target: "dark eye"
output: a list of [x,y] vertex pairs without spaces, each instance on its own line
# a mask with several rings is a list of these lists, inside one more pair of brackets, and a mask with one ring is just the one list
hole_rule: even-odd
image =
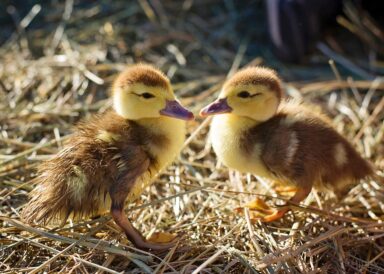
[[237,96],[241,98],[248,98],[257,96],[262,94],[263,93],[258,93],[250,94],[250,93],[246,91],[242,91],[238,93]]
[[149,93],[145,93],[141,94],[142,97],[146,99],[149,99],[155,97],[153,94]]
[[245,91],[242,91],[238,93],[237,96],[241,98],[247,98],[251,97],[251,94],[249,92]]

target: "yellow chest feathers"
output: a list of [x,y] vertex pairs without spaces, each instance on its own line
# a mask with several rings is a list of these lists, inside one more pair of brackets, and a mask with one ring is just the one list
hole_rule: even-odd
[[157,168],[159,171],[167,165],[174,160],[175,157],[179,154],[185,140],[186,128],[185,122],[177,119],[165,117],[161,117],[153,121],[149,119],[146,119],[140,123],[151,130],[154,135],[162,136],[166,140],[163,142],[150,142],[146,148],[149,154],[155,158],[157,163]]
[[241,146],[241,138],[246,130],[256,125],[254,120],[243,118],[229,114],[222,114],[214,117],[211,125],[210,136],[213,148],[220,161],[228,167],[243,172],[248,172],[263,177],[270,178],[271,176],[264,164],[262,162],[260,158],[262,151],[262,144],[255,143],[247,154]]
[[146,149],[156,160],[156,165],[149,166],[149,172],[145,172],[142,176],[138,178],[132,190],[128,196],[128,201],[131,201],[137,198],[148,185],[150,185],[159,172],[174,160],[180,152],[181,149],[185,140],[186,128],[184,121],[165,117],[154,121],[147,119],[139,123],[148,128],[158,135],[164,136],[166,140],[163,144],[162,142],[157,143],[155,142],[149,143]]

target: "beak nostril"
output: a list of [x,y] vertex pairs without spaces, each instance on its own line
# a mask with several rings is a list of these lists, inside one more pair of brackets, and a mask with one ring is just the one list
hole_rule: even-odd
[[168,100],[167,99],[165,108],[160,111],[160,114],[167,116],[184,120],[192,120],[194,117],[193,113],[188,110],[181,105],[177,100]]
[[228,113],[232,111],[232,108],[228,105],[227,100],[226,98],[220,98],[222,99],[218,99],[212,103],[201,110],[200,115],[204,117],[205,116],[216,114],[219,114]]

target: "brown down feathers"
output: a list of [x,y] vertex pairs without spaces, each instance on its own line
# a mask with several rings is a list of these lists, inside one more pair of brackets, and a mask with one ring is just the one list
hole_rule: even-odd
[[[154,158],[142,149],[144,142],[166,142],[162,136],[153,136],[146,129],[134,122],[123,119],[111,110],[105,114],[96,116],[79,124],[74,134],[67,142],[64,149],[53,158],[41,164],[38,170],[37,180],[39,184],[30,194],[31,199],[22,212],[22,217],[28,222],[39,222],[46,223],[52,220],[60,219],[64,221],[72,214],[74,218],[79,218],[97,213],[102,210],[107,210],[109,206],[107,193],[114,182],[141,165],[144,161],[156,162]],[[95,138],[102,129],[118,136],[109,143]]]

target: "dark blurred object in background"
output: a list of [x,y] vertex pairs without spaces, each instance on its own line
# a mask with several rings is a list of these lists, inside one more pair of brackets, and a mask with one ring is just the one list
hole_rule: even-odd
[[[269,28],[269,33],[275,53],[280,59],[290,62],[300,62],[304,61],[306,56],[314,47],[315,42],[319,39],[325,30],[336,23],[336,16],[342,12],[343,0],[267,0],[266,4]],[[355,0],[354,2],[361,12],[368,12],[378,23],[383,24],[383,19],[384,1],[368,0],[361,1]]]

